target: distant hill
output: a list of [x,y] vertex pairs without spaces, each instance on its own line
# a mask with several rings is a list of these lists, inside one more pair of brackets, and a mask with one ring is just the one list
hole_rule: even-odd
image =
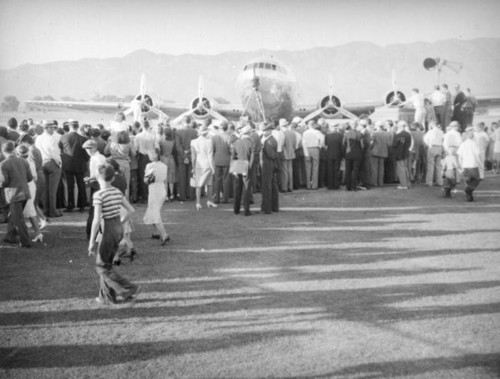
[[10,70],[0,70],[0,98],[9,95],[15,95],[22,101],[38,96],[50,95],[57,98],[64,96],[89,100],[97,96],[111,95],[124,96],[137,93],[142,71],[146,74],[148,92],[155,98],[171,99],[181,103],[186,103],[197,95],[198,75],[203,75],[206,95],[223,98],[233,102],[239,102],[235,87],[235,80],[243,65],[251,59],[260,56],[272,56],[281,61],[293,70],[297,78],[302,101],[309,104],[317,102],[327,91],[327,78],[329,72],[333,73],[335,92],[344,101],[352,102],[382,99],[383,95],[391,89],[391,69],[396,69],[398,87],[407,94],[415,86],[428,93],[436,81],[436,74],[425,70],[421,64],[426,57],[440,57],[463,63],[463,68],[459,75],[444,68],[441,80],[452,84],[458,81],[464,87],[471,87],[474,93],[479,95],[500,94],[500,39],[478,39],[467,41],[454,39],[430,43],[397,44],[383,47],[367,42],[356,42],[334,47],[315,48],[301,51],[276,51],[262,50],[250,52],[228,52],[216,55],[179,55],[158,54],[145,50],[139,50],[120,58],[98,59],[82,59],[77,61],[40,64],[26,64]]

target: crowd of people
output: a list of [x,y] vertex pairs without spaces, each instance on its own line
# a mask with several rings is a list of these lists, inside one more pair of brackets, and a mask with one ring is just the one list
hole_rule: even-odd
[[[97,264],[101,285],[98,301],[102,303],[115,302],[118,295],[132,302],[141,289],[112,271],[124,256],[133,260],[136,254],[131,237],[134,227],[130,217],[134,203],[148,203],[142,221],[154,228],[151,237],[164,245],[171,239],[164,227],[161,210],[165,201],[194,201],[196,211],[203,211],[202,197],[209,208],[217,208],[219,204],[232,202],[234,213],[239,215],[242,204],[245,217],[250,215],[255,193],[261,192],[261,214],[279,212],[279,193],[292,192],[299,189],[316,190],[325,186],[328,190],[339,190],[343,185],[347,191],[357,191],[397,183],[397,189],[407,190],[415,183],[442,187],[444,196],[449,197],[462,178],[465,183],[466,201],[473,201],[473,192],[483,177],[485,170],[500,171],[500,128],[498,122],[488,126],[481,122],[472,125],[472,118],[466,118],[452,106],[448,107],[445,96],[441,96],[433,117],[429,118],[429,111],[416,112],[417,120],[411,123],[390,120],[373,122],[367,115],[355,120],[312,120],[305,123],[299,118],[256,124],[244,116],[237,122],[216,122],[206,119],[200,124],[188,116],[177,126],[162,121],[154,125],[147,120],[129,125],[120,111],[109,126],[81,124],[73,119],[60,125],[54,119],[41,122],[9,120],[8,127],[0,126],[0,222],[8,222],[7,234],[2,241],[28,247],[43,240],[43,230],[51,218],[61,217],[63,212],[88,212],[86,229],[90,254],[98,251]],[[35,234],[31,239],[25,220],[29,220]],[[430,99],[440,97],[434,92]],[[417,89],[414,96],[420,97]]]

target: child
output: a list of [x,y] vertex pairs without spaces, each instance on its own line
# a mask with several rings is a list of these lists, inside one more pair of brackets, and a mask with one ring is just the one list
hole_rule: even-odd
[[443,166],[444,192],[444,197],[451,198],[451,191],[456,187],[458,180],[458,172],[459,166],[457,157],[456,152],[452,154],[448,154],[444,160]]

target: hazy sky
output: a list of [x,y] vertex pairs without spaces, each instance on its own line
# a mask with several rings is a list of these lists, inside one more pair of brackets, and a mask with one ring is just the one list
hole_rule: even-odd
[[451,38],[471,39],[479,37],[500,37],[500,0],[465,0],[374,0],[368,1],[304,0],[246,0],[204,0],[186,1],[170,0],[122,1],[116,0],[0,0],[0,69],[12,68],[25,63],[41,63],[63,60],[74,60],[87,57],[101,58],[123,56],[138,49],[146,49],[156,52],[175,54],[191,53],[214,54],[230,50],[251,51],[260,48],[294,50],[323,46],[333,46],[356,41],[371,41],[380,45],[421,41],[431,42]]

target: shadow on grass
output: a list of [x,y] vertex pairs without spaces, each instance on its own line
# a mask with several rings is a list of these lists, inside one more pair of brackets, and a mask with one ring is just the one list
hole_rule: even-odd
[[289,337],[297,337],[313,333],[314,330],[303,331],[282,329],[269,332],[251,332],[226,334],[216,338],[205,338],[173,341],[139,342],[119,344],[93,345],[47,345],[38,347],[0,348],[0,368],[42,368],[88,366],[100,366],[118,364],[133,361],[144,361],[163,357],[207,352],[232,348],[257,343],[261,343],[271,339]]
[[390,322],[453,317],[472,315],[500,313],[500,302],[442,306],[437,305],[409,307],[393,306],[394,303],[415,301],[425,297],[454,295],[474,290],[500,287],[500,280],[456,283],[434,283],[399,285],[369,288],[329,290],[265,290],[247,294],[210,296],[206,302],[186,297],[186,305],[179,301],[174,302],[169,299],[155,301],[166,305],[147,306],[152,300],[138,300],[135,308],[112,308],[64,311],[15,312],[0,314],[0,325],[6,326],[33,325],[40,324],[75,323],[102,320],[125,320],[131,318],[140,318],[147,322],[149,318],[167,317],[204,316],[213,315],[215,320],[221,313],[220,321],[224,321],[225,314],[238,311],[255,312],[267,311],[271,313],[280,310],[301,316],[303,310],[318,309],[315,319],[344,320],[355,322],[383,323]]
[[[442,376],[437,373],[440,371],[447,371],[446,377],[453,377],[449,371],[456,370],[467,370],[464,376],[460,375],[460,377],[468,377],[473,378],[489,376],[494,377],[500,377],[500,353],[490,353],[488,354],[470,354],[459,356],[430,358],[370,363],[347,367],[343,369],[319,375],[305,375],[281,377],[281,379],[309,379],[340,378],[353,377],[363,379],[379,379],[393,377],[405,377],[418,375],[435,373],[437,378]],[[480,373],[473,370],[481,369]]]

